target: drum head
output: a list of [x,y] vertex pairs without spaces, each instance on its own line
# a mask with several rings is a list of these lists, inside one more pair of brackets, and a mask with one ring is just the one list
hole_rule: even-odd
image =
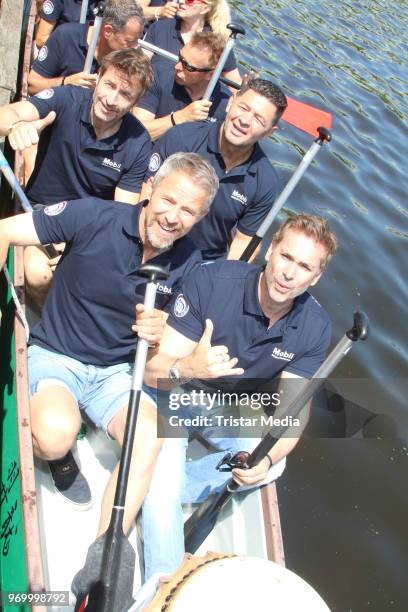
[[295,612],[329,612],[329,608],[315,590],[301,578],[287,569],[273,562],[260,558],[236,556],[218,559],[209,558],[195,568],[183,574],[179,571],[173,583],[168,584],[167,596],[164,600],[164,607],[158,608],[166,612]]

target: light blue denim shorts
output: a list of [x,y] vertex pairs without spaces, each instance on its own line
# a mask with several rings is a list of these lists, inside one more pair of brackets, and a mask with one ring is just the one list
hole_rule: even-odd
[[[112,419],[122,407],[127,405],[131,388],[133,364],[125,363],[104,367],[84,364],[77,360],[67,356],[58,354],[38,346],[32,345],[28,350],[29,389],[30,397],[38,391],[50,386],[58,385],[64,387],[73,395],[79,407],[94,424],[106,432],[109,424]],[[152,402],[143,392],[142,399]]]

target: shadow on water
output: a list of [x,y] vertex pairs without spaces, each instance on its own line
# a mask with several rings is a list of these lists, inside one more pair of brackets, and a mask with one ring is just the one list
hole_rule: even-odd
[[[303,211],[327,216],[340,241],[339,250],[313,293],[332,315],[334,344],[349,327],[353,310],[363,308],[371,319],[371,336],[366,343],[356,346],[335,372],[337,378],[366,380],[365,392],[348,389],[351,393],[340,393],[340,399],[322,407],[317,402],[308,434],[290,458],[279,488],[288,566],[310,581],[319,590],[333,610],[344,612],[407,610],[408,595],[406,572],[408,564],[408,536],[406,524],[408,455],[404,440],[407,433],[407,352],[405,316],[408,299],[406,276],[408,245],[408,207],[406,198],[408,145],[408,34],[408,9],[406,1],[364,0],[360,2],[328,0],[232,1],[237,19],[246,25],[247,33],[236,50],[240,64],[278,82],[288,95],[333,113],[333,142],[320,153],[287,204],[286,213]],[[310,137],[284,124],[264,146],[284,185],[310,143]]]

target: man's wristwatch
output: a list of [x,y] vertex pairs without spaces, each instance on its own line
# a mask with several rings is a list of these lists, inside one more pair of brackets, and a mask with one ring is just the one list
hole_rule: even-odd
[[188,377],[182,377],[177,366],[179,359],[175,359],[177,360],[170,366],[169,371],[169,377],[170,381],[176,385],[182,385],[190,381],[192,379]]
[[177,385],[183,384],[182,383],[182,379],[180,375],[179,371],[177,367],[177,364],[179,360],[178,359],[170,366],[169,373],[169,378],[171,382]]

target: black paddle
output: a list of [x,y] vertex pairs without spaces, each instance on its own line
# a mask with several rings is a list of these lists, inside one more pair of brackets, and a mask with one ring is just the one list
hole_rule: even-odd
[[[364,312],[355,312],[353,326],[338,343],[325,360],[313,377],[291,403],[285,412],[285,415],[295,418],[321,385],[350,349],[354,341],[365,340],[368,336],[368,319]],[[185,552],[194,553],[209,535],[216,523],[219,512],[225,504],[241,486],[231,477],[220,492],[204,501],[186,522],[184,526],[185,544]],[[290,427],[281,425],[270,430],[246,460],[248,468],[252,468],[261,461],[277,441]]]
[[[109,612],[125,609],[132,596],[135,561],[135,552],[123,531],[123,521],[127,486],[134,440],[148,346],[147,340],[140,339],[137,344],[132,383],[130,394],[124,437],[114,501],[110,523],[107,531],[90,546],[84,568],[79,574],[77,609],[83,609],[83,601],[88,594],[88,601],[85,609],[89,612]],[[147,264],[139,269],[139,274],[148,278],[144,303],[146,310],[154,308],[157,287],[156,280],[168,278],[168,273],[158,266]]]

